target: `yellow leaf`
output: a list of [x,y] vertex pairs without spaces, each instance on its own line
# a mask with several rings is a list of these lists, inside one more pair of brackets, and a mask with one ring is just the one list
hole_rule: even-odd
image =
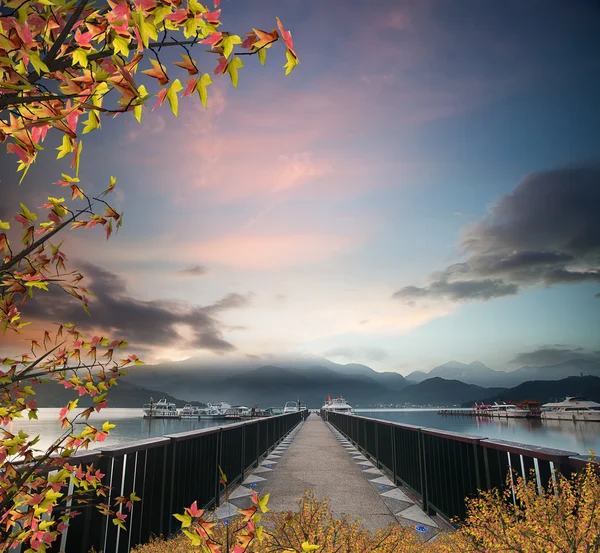
[[88,66],[87,51],[81,48],[79,48],[73,52],[72,57],[72,65],[76,65],[78,63],[84,68]]
[[199,95],[202,104],[206,109],[207,105],[207,86],[212,85],[212,80],[209,74],[205,74],[200,77],[197,83],[195,88]]
[[261,64],[264,66],[266,61],[266,48],[263,48],[258,51],[258,56]]
[[235,57],[227,64],[227,71],[230,75],[233,86],[237,88],[238,82],[238,69],[243,67],[243,62],[239,57]]
[[178,100],[177,93],[181,91],[185,87],[180,83],[179,79],[175,79],[169,88],[167,92],[166,97],[169,102],[171,109],[173,113],[177,118],[178,115]]
[[39,55],[36,51],[27,51],[27,55],[31,64],[34,68],[36,72],[40,75],[42,71],[48,72],[49,70],[45,63],[41,59]]
[[190,526],[192,521],[192,517],[186,514],[174,514],[173,516],[182,523],[182,528],[186,528]]
[[115,427],[115,425],[110,423],[107,420],[105,423],[104,421],[102,428],[103,432],[108,433],[111,429]]
[[201,545],[203,540],[202,539],[198,534],[190,532],[186,530],[183,530],[183,533],[191,540],[192,544],[192,546],[199,546]]
[[1,219],[0,222],[0,229],[3,230],[9,230],[10,228],[10,223],[8,222],[3,222]]
[[89,112],[88,118],[85,122],[85,126],[81,134],[85,134],[91,131],[100,127],[100,120],[98,116],[95,111],[91,110]]
[[57,160],[65,156],[69,153],[73,152],[73,145],[70,138],[66,133],[63,137],[62,145],[56,149],[60,152],[57,156]]
[[294,56],[288,51],[286,51],[286,55],[287,63],[283,66],[286,70],[285,74],[287,75],[297,66],[299,62],[297,58]]
[[242,43],[241,38],[237,35],[229,35],[231,36],[226,36],[222,39],[221,46],[223,49],[223,54],[227,59],[231,55],[234,45]]
[[116,54],[120,54],[126,58],[128,57],[130,52],[129,47],[130,40],[120,36],[121,35],[116,34],[112,41],[112,45]]
[[317,550],[321,546],[317,545],[313,545],[308,543],[308,541],[306,541],[302,543],[302,549],[304,553],[308,553]]

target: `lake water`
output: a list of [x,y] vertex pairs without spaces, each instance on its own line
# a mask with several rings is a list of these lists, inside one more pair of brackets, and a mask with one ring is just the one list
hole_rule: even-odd
[[[387,410],[357,410],[357,414],[363,416],[468,434],[560,449],[586,454],[590,449],[600,453],[600,423],[576,423],[565,421],[544,421],[533,419],[513,419],[505,420],[459,416],[439,416],[436,410],[418,409],[391,409]],[[143,419],[140,408],[123,409],[109,408],[90,417],[90,422],[98,426],[107,420],[116,425],[104,443],[94,444],[97,448],[106,445],[116,445],[163,435],[222,425],[225,421],[202,421],[187,419],[180,420],[158,419]],[[57,421],[59,409],[43,408],[38,411],[39,421],[15,421],[8,428],[12,433],[22,429],[29,434],[40,435],[40,448],[46,448],[61,434]]]
[[437,414],[437,410],[413,409],[398,409],[376,410],[357,409],[355,414],[363,416],[396,422],[433,428],[484,437],[571,451],[581,454],[588,454],[590,449],[600,453],[600,422],[543,421],[539,419],[500,419],[484,417],[458,416],[442,416]]
[[[106,421],[116,425],[104,442],[93,444],[93,447],[99,447],[129,443],[135,441],[176,433],[222,425],[225,421],[218,421],[186,419],[144,419],[140,408],[108,408],[91,415],[88,422],[98,428]],[[56,408],[39,408],[38,413],[38,420],[27,421],[23,420],[15,420],[6,428],[11,432],[16,433],[21,429],[31,435],[40,435],[39,449],[46,448],[50,445],[61,435],[60,426],[57,421],[60,409]],[[82,410],[74,410],[75,413]]]

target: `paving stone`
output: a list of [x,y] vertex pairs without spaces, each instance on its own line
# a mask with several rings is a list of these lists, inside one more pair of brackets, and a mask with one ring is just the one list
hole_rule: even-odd
[[219,520],[237,515],[237,508],[235,505],[225,502],[214,512],[214,516]]
[[394,488],[379,495],[385,496],[383,497],[388,497],[413,504],[415,503],[401,490],[397,488]]
[[260,463],[260,466],[266,466],[273,465],[273,466],[277,464],[277,461],[275,460],[265,460]]
[[243,481],[244,486],[246,484],[256,483],[260,482],[265,481],[265,478],[251,474]]
[[407,501],[403,501],[389,497],[387,497],[382,494],[379,494],[392,513],[396,513],[404,510],[414,505],[414,503]]
[[369,461],[358,461],[357,464],[363,468],[367,467],[372,468],[374,467],[373,463]]
[[242,485],[239,485],[234,491],[230,493],[229,498],[229,500],[247,496],[251,496],[251,489]]
[[376,484],[386,485],[391,487],[395,487],[393,483],[389,478],[385,476],[381,476],[381,477],[375,479],[371,479],[370,481]]
[[420,523],[416,523],[412,521],[398,517],[398,522],[404,526],[411,527],[415,530],[415,533],[425,541],[433,541],[440,532],[438,528],[424,524]]
[[370,467],[372,468],[364,469],[363,468],[363,473],[371,475],[376,475],[383,476],[383,473],[378,469],[374,467]]
[[258,467],[252,471],[252,474],[256,474],[268,472],[272,472],[274,470],[271,468],[269,468],[265,466],[260,466]]
[[412,505],[412,506],[395,514],[396,517],[411,521],[414,523],[419,523],[425,526],[431,526],[437,528],[438,526],[436,522],[423,511],[420,507],[416,505]]

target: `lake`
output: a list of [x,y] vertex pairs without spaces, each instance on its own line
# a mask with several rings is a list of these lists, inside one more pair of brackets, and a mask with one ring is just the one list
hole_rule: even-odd
[[[364,416],[397,422],[511,441],[572,451],[582,454],[587,454],[589,450],[600,451],[600,423],[576,423],[565,421],[544,421],[533,419],[510,419],[506,420],[460,416],[439,416],[437,410],[417,409],[394,409],[378,410],[358,409],[356,414]],[[175,433],[221,425],[225,421],[203,421],[188,419],[143,419],[140,408],[109,408],[90,417],[90,422],[98,426],[107,420],[116,425],[105,442],[93,445],[97,447],[129,443],[133,441]],[[60,428],[56,421],[60,410],[51,408],[41,408],[38,412],[39,420],[35,421],[16,420],[7,429],[13,433],[21,429],[30,434],[41,436],[39,448],[47,448],[60,434]]]
[[483,417],[457,416],[439,416],[436,409],[385,409],[379,410],[357,409],[355,414],[363,416],[396,422],[421,426],[485,437],[492,439],[499,439],[540,446],[571,451],[587,455],[590,449],[600,453],[600,422],[544,421],[537,419],[502,419]]
[[[222,425],[226,421],[218,421],[186,419],[143,419],[141,408],[108,408],[90,416],[89,423],[99,428],[105,420],[116,425],[104,442],[91,444],[89,448],[129,443],[135,441],[176,433]],[[61,435],[60,426],[57,422],[60,410],[59,408],[39,408],[38,413],[38,420],[15,420],[7,427],[3,427],[14,433],[22,429],[26,432],[33,435],[40,435],[39,449],[46,448]],[[78,413],[83,409],[76,409],[72,413]]]

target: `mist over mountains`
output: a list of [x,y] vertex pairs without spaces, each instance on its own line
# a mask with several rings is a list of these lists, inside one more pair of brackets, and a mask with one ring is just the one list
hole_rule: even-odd
[[[585,360],[577,360],[543,367],[527,366],[511,372],[494,371],[478,361],[468,364],[452,361],[434,368],[428,373],[416,371],[406,377],[394,372],[377,372],[363,364],[339,364],[320,357],[273,357],[267,361],[256,359],[229,360],[225,358],[216,363],[193,359],[184,361],[132,368],[125,380],[133,385],[168,394],[186,401],[226,401],[230,403],[252,405],[258,402],[262,407],[283,405],[287,401],[294,401],[299,398],[312,408],[320,407],[327,396],[343,395],[354,407],[365,407],[377,405],[455,405],[497,397],[510,396],[511,388],[532,380],[557,381],[564,378],[585,375],[600,377],[600,364]],[[551,384],[546,390],[552,396],[570,393]]]

